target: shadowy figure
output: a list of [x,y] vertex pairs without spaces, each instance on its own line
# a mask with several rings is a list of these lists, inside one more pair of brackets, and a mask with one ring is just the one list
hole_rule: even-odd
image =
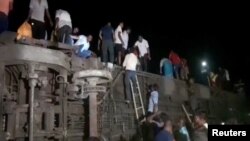
[[185,124],[185,122],[183,118],[181,118],[178,120],[177,127],[177,131],[175,133],[176,141],[190,141],[190,136]]

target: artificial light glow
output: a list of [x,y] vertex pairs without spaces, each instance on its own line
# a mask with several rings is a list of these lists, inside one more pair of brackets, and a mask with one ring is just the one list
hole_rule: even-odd
[[203,67],[207,66],[207,62],[206,61],[202,61],[202,65]]

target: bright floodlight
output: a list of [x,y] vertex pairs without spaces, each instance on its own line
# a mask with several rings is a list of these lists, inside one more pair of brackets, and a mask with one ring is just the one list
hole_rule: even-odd
[[207,66],[207,62],[206,61],[202,61],[202,66],[205,67]]

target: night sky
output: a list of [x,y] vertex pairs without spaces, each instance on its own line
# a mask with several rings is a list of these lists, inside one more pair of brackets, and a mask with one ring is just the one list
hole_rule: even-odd
[[[97,36],[100,29],[107,21],[111,21],[115,29],[119,21],[124,21],[126,25],[132,28],[132,32],[129,45],[133,45],[140,33],[143,37],[148,40],[150,47],[152,60],[150,63],[150,71],[154,73],[159,73],[159,62],[162,57],[168,56],[170,49],[176,50],[181,56],[187,58],[191,71],[192,75],[198,79],[200,74],[200,62],[203,58],[207,60],[212,70],[216,71],[219,65],[230,70],[231,78],[235,81],[241,78],[248,82],[249,78],[250,55],[247,51],[249,45],[246,41],[249,34],[246,29],[249,29],[248,19],[246,8],[242,7],[236,7],[236,4],[231,4],[225,3],[221,5],[217,4],[199,3],[192,3],[181,5],[174,5],[164,1],[165,3],[142,2],[134,3],[128,1],[102,2],[92,0],[90,4],[85,0],[48,0],[51,16],[54,17],[56,9],[64,9],[70,12],[72,18],[73,26],[79,26],[82,34],[93,34],[95,39],[92,45],[92,50],[96,49]],[[10,15],[10,30],[15,31],[26,18],[29,10],[29,0],[15,0],[14,9]]]

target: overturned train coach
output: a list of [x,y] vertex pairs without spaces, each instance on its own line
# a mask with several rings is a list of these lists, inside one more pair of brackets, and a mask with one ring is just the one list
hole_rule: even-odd
[[[123,71],[118,67],[111,71],[106,70],[96,58],[90,58],[86,60],[75,57],[73,53],[72,48],[62,44],[32,39],[23,39],[15,41],[16,33],[10,32],[6,32],[0,35],[0,140],[31,141],[82,141],[91,137],[103,140],[117,141],[122,137],[129,139],[133,138],[137,131],[138,124],[135,119],[135,111],[133,107],[128,105],[124,102],[124,94]],[[150,84],[157,83],[159,87],[160,96],[159,109],[168,113],[174,119],[181,116],[185,116],[184,108],[189,112],[187,85],[182,81],[166,79],[158,75],[142,72],[138,72],[138,80],[144,104],[146,108],[148,87]],[[198,107],[207,112],[210,123],[218,123],[226,120],[233,116],[242,121],[247,121],[247,116],[246,101],[244,97],[220,90],[218,94],[212,95],[209,88],[198,84],[194,84],[195,92]]]

